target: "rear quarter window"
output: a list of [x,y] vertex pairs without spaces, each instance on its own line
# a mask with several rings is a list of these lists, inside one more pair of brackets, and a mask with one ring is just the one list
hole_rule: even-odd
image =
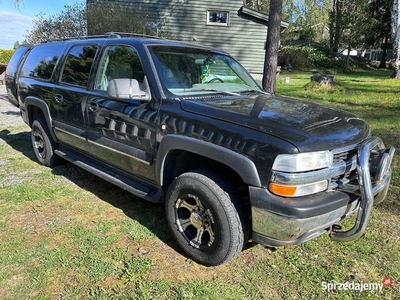
[[38,78],[46,80],[50,79],[53,73],[56,64],[62,52],[64,45],[62,44],[43,44],[35,47],[31,50],[22,68],[20,76],[25,77],[31,77]]
[[23,56],[26,52],[28,50],[29,46],[22,46],[18,48],[12,56],[7,66],[6,72],[6,76],[13,77],[15,77],[15,75],[18,69],[18,67]]

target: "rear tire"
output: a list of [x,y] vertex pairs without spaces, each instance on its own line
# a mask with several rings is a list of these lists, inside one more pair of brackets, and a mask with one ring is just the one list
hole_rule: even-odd
[[32,123],[31,132],[31,138],[34,151],[37,158],[39,162],[43,165],[48,167],[52,167],[58,164],[61,158],[57,156],[54,152],[57,147],[56,142],[52,138],[49,130],[46,123],[43,119],[37,119]]
[[222,264],[230,260],[243,250],[245,236],[243,227],[244,221],[244,214],[240,204],[238,194],[234,188],[222,177],[218,174],[207,170],[196,170],[181,175],[172,183],[168,190],[166,200],[166,211],[167,219],[173,235],[179,245],[190,258],[197,262],[207,266],[214,266]]

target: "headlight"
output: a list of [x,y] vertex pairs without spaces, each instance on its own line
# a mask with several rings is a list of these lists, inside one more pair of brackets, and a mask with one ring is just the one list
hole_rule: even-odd
[[331,167],[333,162],[333,157],[332,152],[328,151],[322,151],[320,152],[313,152],[294,154],[286,154],[278,155],[275,160],[273,165],[273,169],[277,171],[290,172],[302,172],[316,170]]
[[[333,154],[329,151],[321,151],[319,152],[314,152],[294,154],[286,154],[278,155],[273,164],[273,171],[278,171],[273,173],[279,173],[281,178],[290,178],[290,182],[298,182],[298,184],[291,184],[285,180],[274,181],[275,177],[271,176],[271,181],[269,185],[269,190],[276,195],[287,197],[296,197],[308,195],[320,192],[325,190],[328,188],[329,180],[322,180],[316,176],[310,176],[312,171],[319,173],[318,170],[320,170],[333,167]],[[301,183],[303,178],[308,178],[308,182]]]

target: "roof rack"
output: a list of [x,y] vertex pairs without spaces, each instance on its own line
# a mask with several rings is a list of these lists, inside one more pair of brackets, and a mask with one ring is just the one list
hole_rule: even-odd
[[[109,34],[106,34],[102,35],[97,35],[79,36],[74,37],[56,38],[51,38],[41,42],[42,43],[56,42],[60,41],[77,40],[82,40],[98,38],[104,38],[113,37]],[[114,37],[119,37],[117,36],[116,36]]]
[[162,38],[150,35],[140,34],[136,33],[120,32],[108,32],[104,34],[107,35],[116,35],[116,36],[121,38],[122,37],[142,37],[147,38],[160,39]]
[[75,37],[55,38],[51,38],[41,42],[42,43],[58,42],[62,41],[75,40],[84,40],[98,38],[112,38],[133,37],[137,37],[150,38],[159,39],[161,38],[149,35],[147,35],[134,33],[120,32],[108,32],[102,35],[97,35],[79,36]]

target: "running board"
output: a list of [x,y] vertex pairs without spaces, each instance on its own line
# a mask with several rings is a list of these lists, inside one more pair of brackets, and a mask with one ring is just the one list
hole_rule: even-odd
[[55,153],[62,158],[83,169],[115,185],[133,194],[134,195],[154,203],[160,203],[164,201],[163,192],[154,188],[149,187],[132,179],[125,177],[109,168],[103,167],[105,166],[99,164],[92,160],[83,158],[79,155],[75,154],[74,152],[64,148],[65,149],[56,149]]

